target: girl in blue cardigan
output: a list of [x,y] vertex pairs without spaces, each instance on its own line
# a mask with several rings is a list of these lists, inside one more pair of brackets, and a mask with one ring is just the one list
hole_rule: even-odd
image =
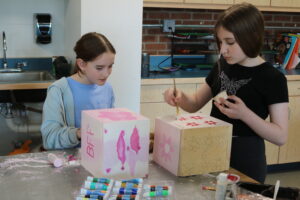
[[76,55],[76,61],[74,74],[69,77],[64,77],[56,81],[48,88],[47,95],[43,108],[43,120],[41,128],[43,143],[45,149],[60,149],[76,147],[80,145],[81,131],[80,133],[81,119],[81,111],[83,110],[109,108],[114,107],[114,93],[112,87],[107,81],[108,78],[111,74],[116,52],[114,48],[107,38],[103,35],[98,33],[92,32],[84,35],[78,40],[74,48]]

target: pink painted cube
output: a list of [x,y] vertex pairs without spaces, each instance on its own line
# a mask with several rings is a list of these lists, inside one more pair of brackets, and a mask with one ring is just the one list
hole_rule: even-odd
[[230,124],[210,116],[199,113],[194,113],[192,114],[183,114],[176,118],[175,116],[167,116],[156,118],[155,124],[154,145],[154,150],[153,157],[154,161],[175,175],[180,176],[187,176],[207,173],[228,170],[229,166],[231,147],[232,129],[232,125]]
[[123,179],[140,177],[144,177],[148,175],[149,154],[149,119],[146,118],[127,109],[120,108],[110,109],[88,110],[82,111],[81,134],[81,163],[94,177],[106,177],[110,178]]

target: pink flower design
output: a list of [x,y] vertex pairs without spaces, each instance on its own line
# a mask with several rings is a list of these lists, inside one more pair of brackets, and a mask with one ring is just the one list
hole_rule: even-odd
[[199,126],[201,124],[194,122],[190,122],[185,125],[187,126]]
[[159,147],[160,151],[160,156],[165,160],[163,161],[168,162],[172,161],[172,154],[174,151],[174,147],[173,149],[171,137],[168,137],[163,134],[161,135],[162,139],[160,143],[159,142],[160,149]]
[[125,135],[125,131],[123,130],[122,130],[119,136],[117,143],[117,148],[118,158],[121,162],[122,164],[122,168],[120,169],[124,170],[124,164],[126,160],[125,147],[126,149],[124,135]]
[[183,121],[187,120],[187,118],[181,117],[177,120],[182,121]]
[[199,116],[191,116],[192,120],[193,119],[199,120],[204,118],[200,116]]
[[216,125],[217,123],[217,122],[210,120],[209,121],[205,121],[206,124],[212,125]]
[[140,145],[140,138],[138,129],[135,127],[133,131],[131,136],[130,137],[130,143],[131,149],[135,151],[136,153],[137,154],[141,148]]
[[104,119],[102,118],[107,119],[108,119],[112,121],[130,120],[136,120],[137,118],[134,114],[130,112],[121,111],[117,111],[111,110],[113,111],[99,111],[98,117]]

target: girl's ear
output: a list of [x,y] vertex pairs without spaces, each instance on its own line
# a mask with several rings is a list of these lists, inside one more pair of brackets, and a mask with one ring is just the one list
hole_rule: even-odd
[[76,61],[77,66],[81,69],[82,73],[84,71],[86,64],[86,62],[80,58],[77,58]]

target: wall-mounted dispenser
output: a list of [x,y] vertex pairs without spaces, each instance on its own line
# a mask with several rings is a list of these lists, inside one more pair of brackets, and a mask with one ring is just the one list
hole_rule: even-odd
[[39,14],[35,14],[35,31],[36,41],[37,43],[46,44],[50,43],[51,41],[52,30],[51,15],[47,13],[37,13]]

